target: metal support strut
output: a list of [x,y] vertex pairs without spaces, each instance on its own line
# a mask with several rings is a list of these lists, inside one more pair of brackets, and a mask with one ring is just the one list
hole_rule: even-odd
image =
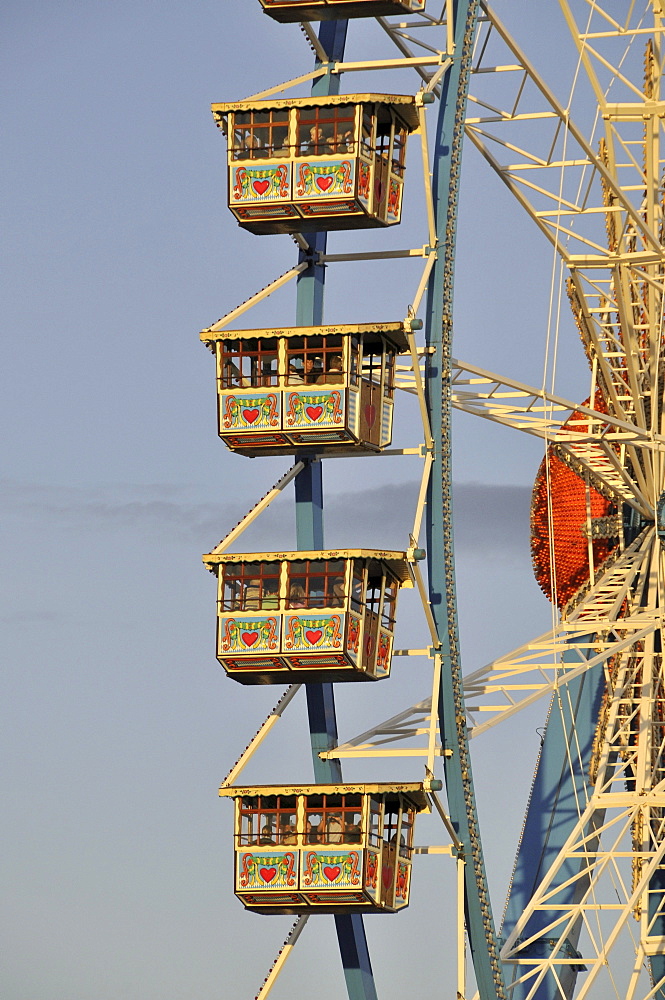
[[[307,704],[315,781],[323,783],[340,783],[343,778],[339,760],[322,760],[318,753],[333,749],[338,741],[333,684],[306,684]],[[362,915],[335,915],[335,922],[349,1000],[377,1000],[377,996],[365,934]],[[309,458],[295,480],[297,548],[307,550],[323,549],[323,498],[321,461]],[[317,232],[308,236],[309,248],[300,250],[299,263],[308,263],[308,267],[298,276],[296,321],[298,325],[320,325],[323,321],[323,302],[325,265],[320,262],[319,255],[326,252],[327,232]],[[348,20],[322,22],[318,40],[332,62],[342,59],[345,44]],[[312,89],[313,96],[339,93],[339,76],[327,73],[317,80]]]
[[457,0],[453,3],[454,21],[453,65],[443,80],[435,141],[433,187],[438,251],[428,288],[426,336],[430,351],[426,382],[427,400],[435,452],[427,499],[429,588],[432,613],[441,643],[441,680],[439,700],[439,725],[443,746],[453,752],[443,759],[450,816],[460,841],[464,870],[466,926],[480,1000],[505,1000],[506,995],[487,886],[471,772],[459,650],[452,533],[451,394],[452,301],[457,208],[465,109],[477,17],[477,0]]

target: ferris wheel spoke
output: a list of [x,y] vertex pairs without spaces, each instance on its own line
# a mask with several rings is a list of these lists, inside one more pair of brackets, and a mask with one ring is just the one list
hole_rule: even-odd
[[[408,23],[402,22],[393,23],[384,17],[378,17],[377,21],[397,48],[405,58],[415,58],[415,49],[441,53],[440,49],[434,47],[425,40],[429,35],[413,36],[413,29],[433,28],[445,26],[446,30],[446,53],[453,53],[454,45],[452,32],[454,21],[451,10],[450,0],[443,5],[440,17],[433,17],[423,11],[418,15],[418,19]],[[416,66],[416,71],[426,85],[428,90],[434,90],[438,97],[438,82],[445,69],[441,69],[430,72],[420,66]]]
[[[660,546],[654,544],[655,532],[647,530],[610,565],[557,628],[532,640],[466,676],[463,681],[469,738],[475,738],[553,692],[570,684],[584,674],[637,647],[662,626],[663,616],[659,608],[639,606],[644,589],[652,575],[654,552],[660,552]],[[428,753],[425,738],[432,730],[431,697],[425,699],[339,745],[323,755],[327,758],[390,756],[395,754],[424,756]],[[392,745],[413,739],[420,740],[415,747],[395,751]],[[436,753],[442,753],[439,740]]]
[[[615,5],[608,4],[606,0],[595,0],[587,7],[582,7],[587,18],[584,27],[576,20],[568,0],[559,0],[560,6],[581,56],[583,66],[593,88],[596,100],[601,107],[606,103],[607,89],[606,79],[601,79],[602,74],[621,84],[629,96],[644,98],[644,93],[627,72],[622,70],[621,65],[625,60],[625,51],[646,34],[650,36],[661,27],[663,15],[661,5],[656,0],[640,7],[634,3],[627,5],[623,21],[618,19]],[[619,38],[624,44],[624,57],[619,64],[615,52],[608,50],[610,43]],[[645,23],[649,6],[652,14],[651,23]]]
[[665,439],[623,419],[565,399],[463,362],[454,361],[452,367],[452,403],[455,408],[542,438],[552,444],[560,458],[583,478],[589,477],[602,494],[613,500],[627,503],[648,519],[653,519],[654,511],[648,497],[654,495],[653,461],[652,452],[665,443]]
[[[633,852],[635,831],[644,829],[645,815],[651,807],[643,796],[648,795],[658,810],[665,797],[657,787],[646,793],[652,774],[639,767],[644,754],[638,745],[649,738],[639,735],[639,714],[629,710],[636,684],[641,687],[645,668],[650,672],[655,642],[651,639],[613,659],[610,697],[601,713],[602,734],[591,757],[591,770],[595,785],[591,794],[586,792],[586,777],[589,763],[584,754],[577,758],[580,735],[578,717],[575,721],[565,700],[553,707],[544,746],[545,754],[552,724],[556,728],[560,712],[568,727],[568,743],[557,746],[578,773],[577,820],[567,822],[571,830],[555,857],[550,850],[549,868],[513,926],[508,908],[508,935],[503,958],[527,970],[536,963],[543,975],[565,967],[564,957],[572,953],[590,974],[585,980],[583,992],[607,966],[609,955],[626,927],[626,921],[644,897],[662,865],[662,836],[646,835],[630,884],[623,877],[619,861]],[[566,825],[565,815],[559,807],[556,822]],[[529,839],[533,815],[527,821],[524,837]],[[521,865],[528,864],[528,857],[523,855]],[[599,918],[601,909],[604,915],[602,927]],[[538,770],[536,780],[543,782]]]
[[[635,203],[632,179],[619,181],[605,146],[596,152],[595,137],[587,138],[576,125],[569,109],[561,105],[490,7],[483,2],[488,24],[486,36],[478,46],[470,104],[478,107],[480,114],[467,117],[466,130],[471,140],[569,265],[607,264],[609,253],[600,221],[606,215],[609,200],[617,234],[622,235],[628,226],[634,232],[637,250],[655,262],[660,258],[659,235]],[[502,107],[496,107],[496,92],[505,93],[507,78],[512,81],[512,93],[506,94]],[[497,157],[508,152],[513,160],[502,164]],[[491,80],[495,73],[501,73],[502,89]]]
[[[644,399],[648,372],[643,353],[639,349],[639,340],[649,338],[660,331],[660,316],[655,317],[656,322],[646,322],[646,316],[642,310],[639,330],[635,330],[634,310],[628,308],[621,275],[630,269],[626,267],[605,274],[596,270],[589,272],[576,268],[572,273],[568,283],[568,296],[590,364],[597,368],[597,379],[610,412],[637,425],[645,431],[649,430]],[[642,286],[653,279],[641,269]],[[637,273],[632,266],[633,277]]]
[[[352,757],[419,757],[430,758],[447,755],[441,744],[437,714],[436,710],[432,712],[432,695],[354,737],[321,754],[322,759],[336,759]],[[415,741],[415,745],[408,747],[403,746],[404,741]],[[396,742],[401,744],[399,748],[395,749]]]
[[494,726],[505,721],[542,698],[570,684],[581,676],[644,639],[657,627],[653,622],[643,623],[634,620],[626,630],[627,634],[621,640],[611,635],[605,639],[588,633],[571,637],[569,629],[547,634],[539,640],[508,655],[465,678],[465,690],[470,738],[478,737]]
[[471,736],[477,736],[531,704],[547,693],[571,682],[582,674],[645,639],[663,622],[660,609],[642,608],[632,597],[633,591],[640,592],[645,580],[649,578],[653,555],[653,532],[646,531],[620,557],[616,558],[556,629],[496,660],[465,678],[465,693]]
[[[621,623],[621,637],[612,632],[605,637],[589,634],[587,626],[574,633],[569,625],[554,633],[547,633],[465,677],[464,686],[469,738],[475,738],[541,699],[564,687],[599,665],[604,664],[626,651],[633,651],[661,626],[661,618],[646,614]],[[423,737],[429,736],[432,730],[431,697],[427,698],[320,755],[326,759],[356,758],[387,756],[427,756],[427,745]],[[419,745],[395,750],[393,745],[408,740],[419,740]],[[437,738],[435,755],[442,755],[441,743]],[[435,734],[438,738],[438,727],[434,718]]]
[[611,444],[604,441],[588,440],[563,444],[554,444],[552,448],[556,455],[583,479],[588,476],[599,492],[611,500],[626,503],[637,511],[646,520],[653,521],[655,517],[655,508],[639,487],[627,469],[624,467]]
[[650,616],[655,621],[659,621],[661,612],[653,607],[642,608],[640,601],[642,590],[648,577],[655,546],[660,545],[654,527],[646,527],[627,549],[613,557],[608,557],[596,582],[581,589],[565,609],[565,618],[561,624],[561,628],[586,626],[594,631],[602,632],[634,620],[644,621],[644,617]]
[[617,444],[635,442],[645,446],[655,447],[659,441],[665,444],[665,437],[658,435],[656,440],[643,429],[629,420],[597,410],[591,406],[575,403],[562,397],[459,360],[453,360],[451,377],[453,406],[457,409],[531,433],[552,442],[583,441],[595,441],[599,439]]
[[[471,365],[455,362],[452,377],[452,401],[455,408],[539,437],[551,443],[559,457],[583,478],[589,476],[602,494],[613,500],[627,503],[648,519],[654,519],[653,507],[648,499],[652,464],[651,451],[659,446],[660,441],[628,422],[483,370]],[[629,472],[616,449],[622,444],[631,463]]]
[[[502,950],[502,960],[524,970],[537,969],[543,975],[558,969],[560,975],[567,965],[585,969],[587,973],[577,997],[582,998],[588,995],[598,976],[607,969],[608,959],[636,905],[665,854],[665,840],[653,853],[634,886],[626,885],[615,863],[624,852],[638,813],[637,807],[617,806],[609,816],[606,804],[592,799],[580,815],[563,847],[512,929]],[[605,926],[599,927],[596,916],[602,904]],[[536,998],[537,980],[526,996]],[[558,902],[566,893],[572,898],[568,905]],[[570,941],[575,934],[585,939],[571,946]],[[601,839],[608,841],[606,850],[600,847]]]

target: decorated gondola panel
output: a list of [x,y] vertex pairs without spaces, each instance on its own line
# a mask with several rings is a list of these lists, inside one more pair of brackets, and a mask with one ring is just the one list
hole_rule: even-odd
[[[229,207],[243,227],[255,233],[304,232],[319,229],[323,218],[326,229],[352,229],[396,224],[401,218],[407,132],[418,127],[410,99],[387,95],[350,95],[344,99],[283,101],[271,107],[269,102],[212,105],[217,123],[226,131],[228,140]],[[395,102],[400,102],[400,112],[395,111]]]
[[425,0],[259,0],[265,12],[274,19],[282,23],[290,23],[300,21],[368,17],[381,17],[419,12],[425,9]]

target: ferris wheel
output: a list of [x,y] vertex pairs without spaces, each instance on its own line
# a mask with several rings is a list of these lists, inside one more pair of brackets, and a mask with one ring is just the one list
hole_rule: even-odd
[[[562,265],[562,279],[590,369],[588,396],[578,405],[481,371],[462,373],[461,406],[543,437],[547,446],[532,498],[532,551],[537,581],[559,611],[552,630],[467,679],[467,690],[498,680],[509,715],[549,690],[552,699],[504,915],[501,954],[507,988],[515,997],[664,997],[661,760],[663,751],[661,621],[663,599],[660,509],[662,505],[662,345],[663,205],[660,106],[663,26],[661,4],[573,4],[563,0],[560,6],[576,50],[575,85],[562,102],[542,79],[491,12],[475,69],[513,62],[516,86],[502,113],[480,87],[467,117],[467,134],[550,241]],[[484,386],[475,398],[468,385]]]
[[[662,413],[663,191],[660,143],[663,14],[658,0],[625,6],[610,0],[559,0],[576,54],[573,88],[562,99],[539,74],[490,5],[449,1],[434,13],[420,0],[260,0],[267,14],[279,22],[299,22],[317,56],[315,68],[289,84],[313,83],[311,96],[284,96],[288,83],[212,110],[228,141],[229,208],[249,233],[292,235],[300,250],[296,265],[200,334],[217,359],[218,435],[242,456],[295,455],[294,465],[203,561],[218,578],[217,656],[228,675],[241,683],[290,685],[223,783],[219,793],[234,800],[235,892],[247,910],[293,914],[297,920],[257,996],[267,997],[311,914],[333,913],[350,1000],[377,997],[362,919],[365,912],[390,914],[418,902],[410,890],[418,813],[439,814],[457,867],[458,997],[469,998],[464,950],[467,940],[478,999],[665,998],[665,703],[661,641],[665,496]],[[590,369],[587,397],[577,401],[452,358],[453,281],[458,193],[465,134],[550,243]],[[459,647],[452,533],[451,413],[456,408],[543,439],[545,452],[532,497],[532,549],[536,578],[555,609],[551,629],[463,679]],[[389,454],[401,389],[416,396],[422,420],[423,442],[411,451],[423,458],[421,487],[405,550],[326,549],[323,538],[321,464],[334,456]],[[323,323],[324,268],[343,261],[381,260],[382,251],[330,254],[327,231],[390,228],[402,219],[407,147],[419,140],[423,151],[426,236],[419,247],[382,254],[422,257],[422,271],[404,319],[348,325]],[[501,926],[492,916],[468,743],[495,725],[510,727],[537,702],[550,705]],[[433,687],[424,699],[342,745],[338,743],[333,684],[389,680],[393,659],[400,654],[430,657]],[[237,779],[303,685],[306,692],[315,784],[243,786]],[[230,553],[244,530],[292,481],[296,489],[297,549],[291,552]],[[418,782],[359,784],[344,783],[340,761],[416,740],[425,768]],[[353,18],[373,16],[400,56],[364,63],[344,63],[344,41]],[[238,329],[236,320],[289,281],[297,282],[296,324]],[[339,91],[342,74],[397,68],[420,75],[412,94]],[[421,594],[425,636],[420,650],[395,649],[398,594],[407,585]],[[442,760],[446,797],[434,771]]]

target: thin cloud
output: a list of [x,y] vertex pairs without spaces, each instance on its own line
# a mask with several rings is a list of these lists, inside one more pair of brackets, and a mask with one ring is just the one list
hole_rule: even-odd
[[[500,486],[478,483],[460,483],[453,487],[453,509],[456,547],[457,551],[504,554],[527,550],[529,542],[529,516],[531,489],[521,486]],[[346,537],[352,540],[344,543],[350,546],[362,545],[375,547],[402,548],[407,545],[417,499],[418,483],[411,483],[340,494],[331,498],[326,507],[326,531],[330,545],[341,545]]]
[[[106,486],[92,489],[31,484],[5,483],[0,491],[0,504],[6,516],[18,516],[77,530],[138,531],[192,542],[209,551],[246,513],[250,504],[192,499],[191,490],[171,484]],[[418,482],[411,482],[328,495],[325,501],[324,518],[326,545],[333,547],[371,547],[403,549],[408,543],[418,491]],[[531,489],[525,486],[462,483],[454,485],[453,504],[456,549],[461,552],[508,554],[528,550]],[[277,499],[244,533],[233,549],[268,550],[295,545],[295,515],[290,496]]]
[[62,619],[62,616],[47,610],[41,611],[38,609],[30,611],[18,611],[4,614],[0,614],[0,623],[7,626],[16,625],[23,626],[27,624],[41,624],[57,622]]
[[456,545],[460,548],[478,552],[529,551],[530,526],[531,487],[514,485],[497,485],[474,483],[454,484],[453,495],[453,511]]

